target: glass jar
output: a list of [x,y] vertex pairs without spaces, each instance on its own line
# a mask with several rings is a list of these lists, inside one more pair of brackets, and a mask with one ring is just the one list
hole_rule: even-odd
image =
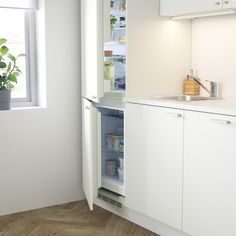
[[111,160],[106,160],[106,173],[107,175],[112,177],[117,176],[118,172],[118,161],[113,159],[109,159]]
[[105,87],[104,90],[105,92],[109,91],[113,91],[115,87],[115,67],[113,62],[112,61],[112,51],[105,51],[104,66],[104,83]]
[[110,150],[113,150],[113,143],[112,134],[106,134],[106,148]]

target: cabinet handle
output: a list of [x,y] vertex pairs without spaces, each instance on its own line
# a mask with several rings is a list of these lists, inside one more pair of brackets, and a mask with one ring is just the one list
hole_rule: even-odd
[[182,114],[178,113],[171,112],[167,112],[168,115],[173,117],[180,118],[182,117]]
[[229,1],[224,1],[224,4],[229,4]]
[[218,5],[218,7],[221,3],[219,1],[215,1],[215,5]]
[[90,107],[89,106],[85,106],[85,110],[90,110]]
[[92,99],[97,99],[97,96],[92,96]]
[[218,124],[227,125],[231,125],[232,124],[231,121],[227,120],[219,119],[211,119],[212,121]]

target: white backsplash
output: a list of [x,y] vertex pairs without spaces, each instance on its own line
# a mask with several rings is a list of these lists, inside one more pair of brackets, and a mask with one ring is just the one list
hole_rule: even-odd
[[219,82],[221,85],[222,97],[236,97],[236,15],[231,15],[229,16],[212,17],[197,19],[193,20],[192,29],[192,68],[196,69],[198,70],[198,74],[202,81],[207,80],[211,80]]

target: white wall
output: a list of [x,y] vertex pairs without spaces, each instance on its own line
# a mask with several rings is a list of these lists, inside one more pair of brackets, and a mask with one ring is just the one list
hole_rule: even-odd
[[221,83],[222,91],[222,96],[227,97],[236,97],[236,29],[236,15],[228,15],[230,16],[211,17],[193,20],[192,31],[192,67],[198,70],[199,77],[203,80],[211,80],[216,81]]
[[0,138],[0,215],[67,202],[83,199],[81,169],[81,121],[80,115],[81,111],[80,102],[80,66],[79,4],[79,0],[46,0],[46,51],[47,69],[46,73],[47,87],[47,108],[43,109],[24,110],[4,111],[0,112],[0,121],[1,127]]
[[127,8],[128,10],[128,40],[127,51],[128,55],[127,62],[127,97],[138,96],[153,95],[171,93],[182,93],[183,81],[190,67],[191,59],[191,21],[173,21],[168,18],[159,17],[159,1],[157,0],[140,1],[134,0],[129,0]]

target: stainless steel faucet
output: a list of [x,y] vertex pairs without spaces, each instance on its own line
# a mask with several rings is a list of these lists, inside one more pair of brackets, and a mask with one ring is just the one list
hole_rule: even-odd
[[213,97],[218,97],[219,95],[218,87],[218,83],[214,81],[211,81],[207,80],[205,81],[210,83],[210,89],[212,98]]
[[212,81],[207,80],[205,81],[210,83],[210,90],[204,85],[203,85],[198,77],[191,75],[189,77],[195,80],[211,97],[218,97],[218,83],[213,81]]

